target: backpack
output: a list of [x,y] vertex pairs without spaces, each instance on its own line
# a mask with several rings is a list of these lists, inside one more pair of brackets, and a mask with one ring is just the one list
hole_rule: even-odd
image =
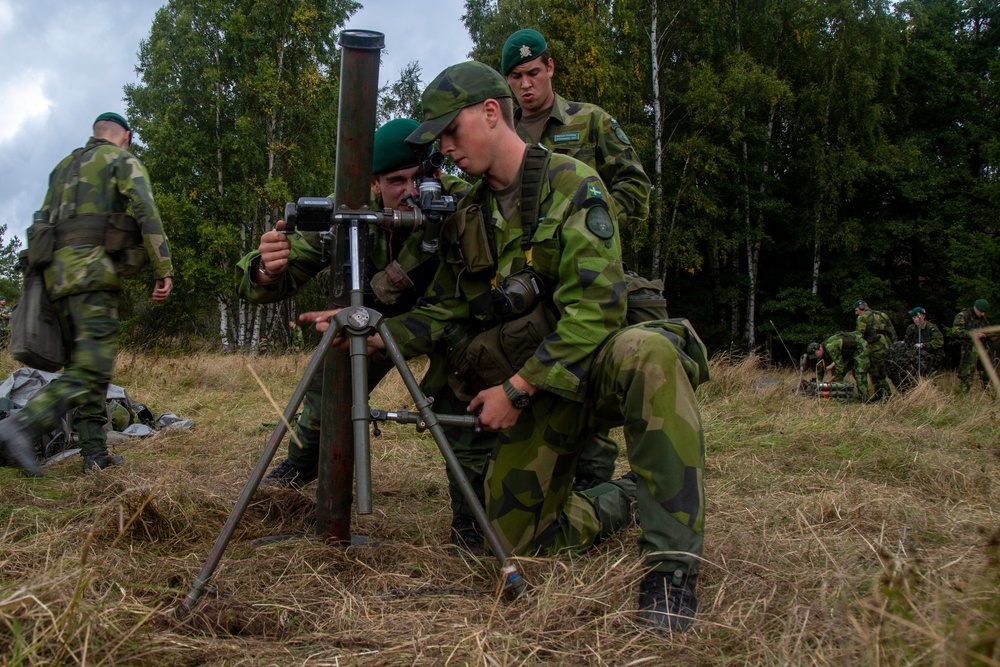
[[11,317],[11,352],[14,358],[32,368],[49,372],[56,372],[68,362],[67,348],[64,343],[62,330],[47,291],[43,274],[39,269],[31,268],[26,272],[24,293],[15,308]]

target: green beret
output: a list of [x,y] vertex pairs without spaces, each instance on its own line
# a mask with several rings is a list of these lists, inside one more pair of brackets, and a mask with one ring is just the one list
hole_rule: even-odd
[[544,37],[537,31],[529,29],[522,29],[512,33],[505,43],[502,52],[501,71],[504,76],[508,75],[512,69],[523,63],[539,57],[547,47]]
[[911,317],[915,317],[919,315],[924,315],[926,312],[924,308],[918,306],[913,308],[910,312]]
[[855,301],[851,310],[858,309],[864,310],[867,304],[864,299],[860,299]]
[[990,305],[988,301],[984,299],[977,299],[974,303],[974,307],[980,311],[984,313],[989,312]]
[[406,143],[414,147],[423,147],[433,143],[454,119],[463,108],[477,104],[489,99],[511,98],[512,93],[504,78],[489,66],[475,61],[468,61],[447,68],[435,77],[422,94],[421,99],[424,120],[406,139]]
[[6,297],[2,295],[0,295],[0,300],[6,300]]
[[104,112],[95,119],[94,124],[95,124],[101,121],[108,121],[116,123],[128,131],[132,131],[126,119],[122,116],[113,112]]
[[418,166],[428,156],[428,148],[418,149],[408,146],[405,142],[407,136],[417,129],[418,125],[417,121],[410,119],[395,119],[389,121],[380,127],[374,134],[374,148],[372,174],[378,175]]

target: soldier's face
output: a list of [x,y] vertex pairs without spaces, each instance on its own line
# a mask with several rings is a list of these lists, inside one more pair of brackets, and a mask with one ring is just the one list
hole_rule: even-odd
[[554,99],[552,80],[554,69],[554,61],[550,58],[547,63],[543,63],[540,57],[512,68],[506,79],[524,113],[529,115],[533,115],[550,107]]
[[485,174],[492,164],[493,158],[491,134],[485,105],[489,102],[497,104],[494,100],[489,101],[462,109],[455,119],[440,135],[441,152],[450,157],[461,170],[470,175],[477,176]]
[[913,316],[913,321],[918,327],[922,325],[924,321],[925,317],[923,314],[919,314],[915,316]]
[[410,210],[410,208],[401,203],[408,194],[417,199],[418,194],[415,181],[419,168],[416,166],[409,168],[381,174],[372,178],[372,189],[374,194],[382,196],[384,206],[388,208]]

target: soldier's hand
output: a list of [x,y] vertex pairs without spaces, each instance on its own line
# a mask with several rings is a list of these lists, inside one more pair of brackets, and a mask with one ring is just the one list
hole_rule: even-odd
[[473,413],[480,409],[479,416],[480,425],[487,431],[496,431],[511,427],[515,425],[522,411],[513,406],[502,386],[497,385],[482,391],[469,403],[468,412]]
[[314,324],[316,329],[320,333],[325,333],[330,325],[330,321],[342,308],[337,308],[332,310],[320,311],[313,311],[300,314],[298,318],[300,322]]
[[162,302],[168,297],[172,290],[172,278],[168,277],[155,280],[151,298],[155,302]]
[[261,265],[270,275],[277,275],[283,272],[287,268],[291,245],[289,238],[283,231],[286,225],[282,219],[275,224],[275,230],[265,232],[261,237],[258,250],[260,254]]

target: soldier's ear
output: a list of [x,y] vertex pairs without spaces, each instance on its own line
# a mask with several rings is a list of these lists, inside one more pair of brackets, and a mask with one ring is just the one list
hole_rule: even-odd
[[488,126],[492,129],[501,121],[502,115],[499,102],[495,99],[490,98],[484,101],[482,109]]

